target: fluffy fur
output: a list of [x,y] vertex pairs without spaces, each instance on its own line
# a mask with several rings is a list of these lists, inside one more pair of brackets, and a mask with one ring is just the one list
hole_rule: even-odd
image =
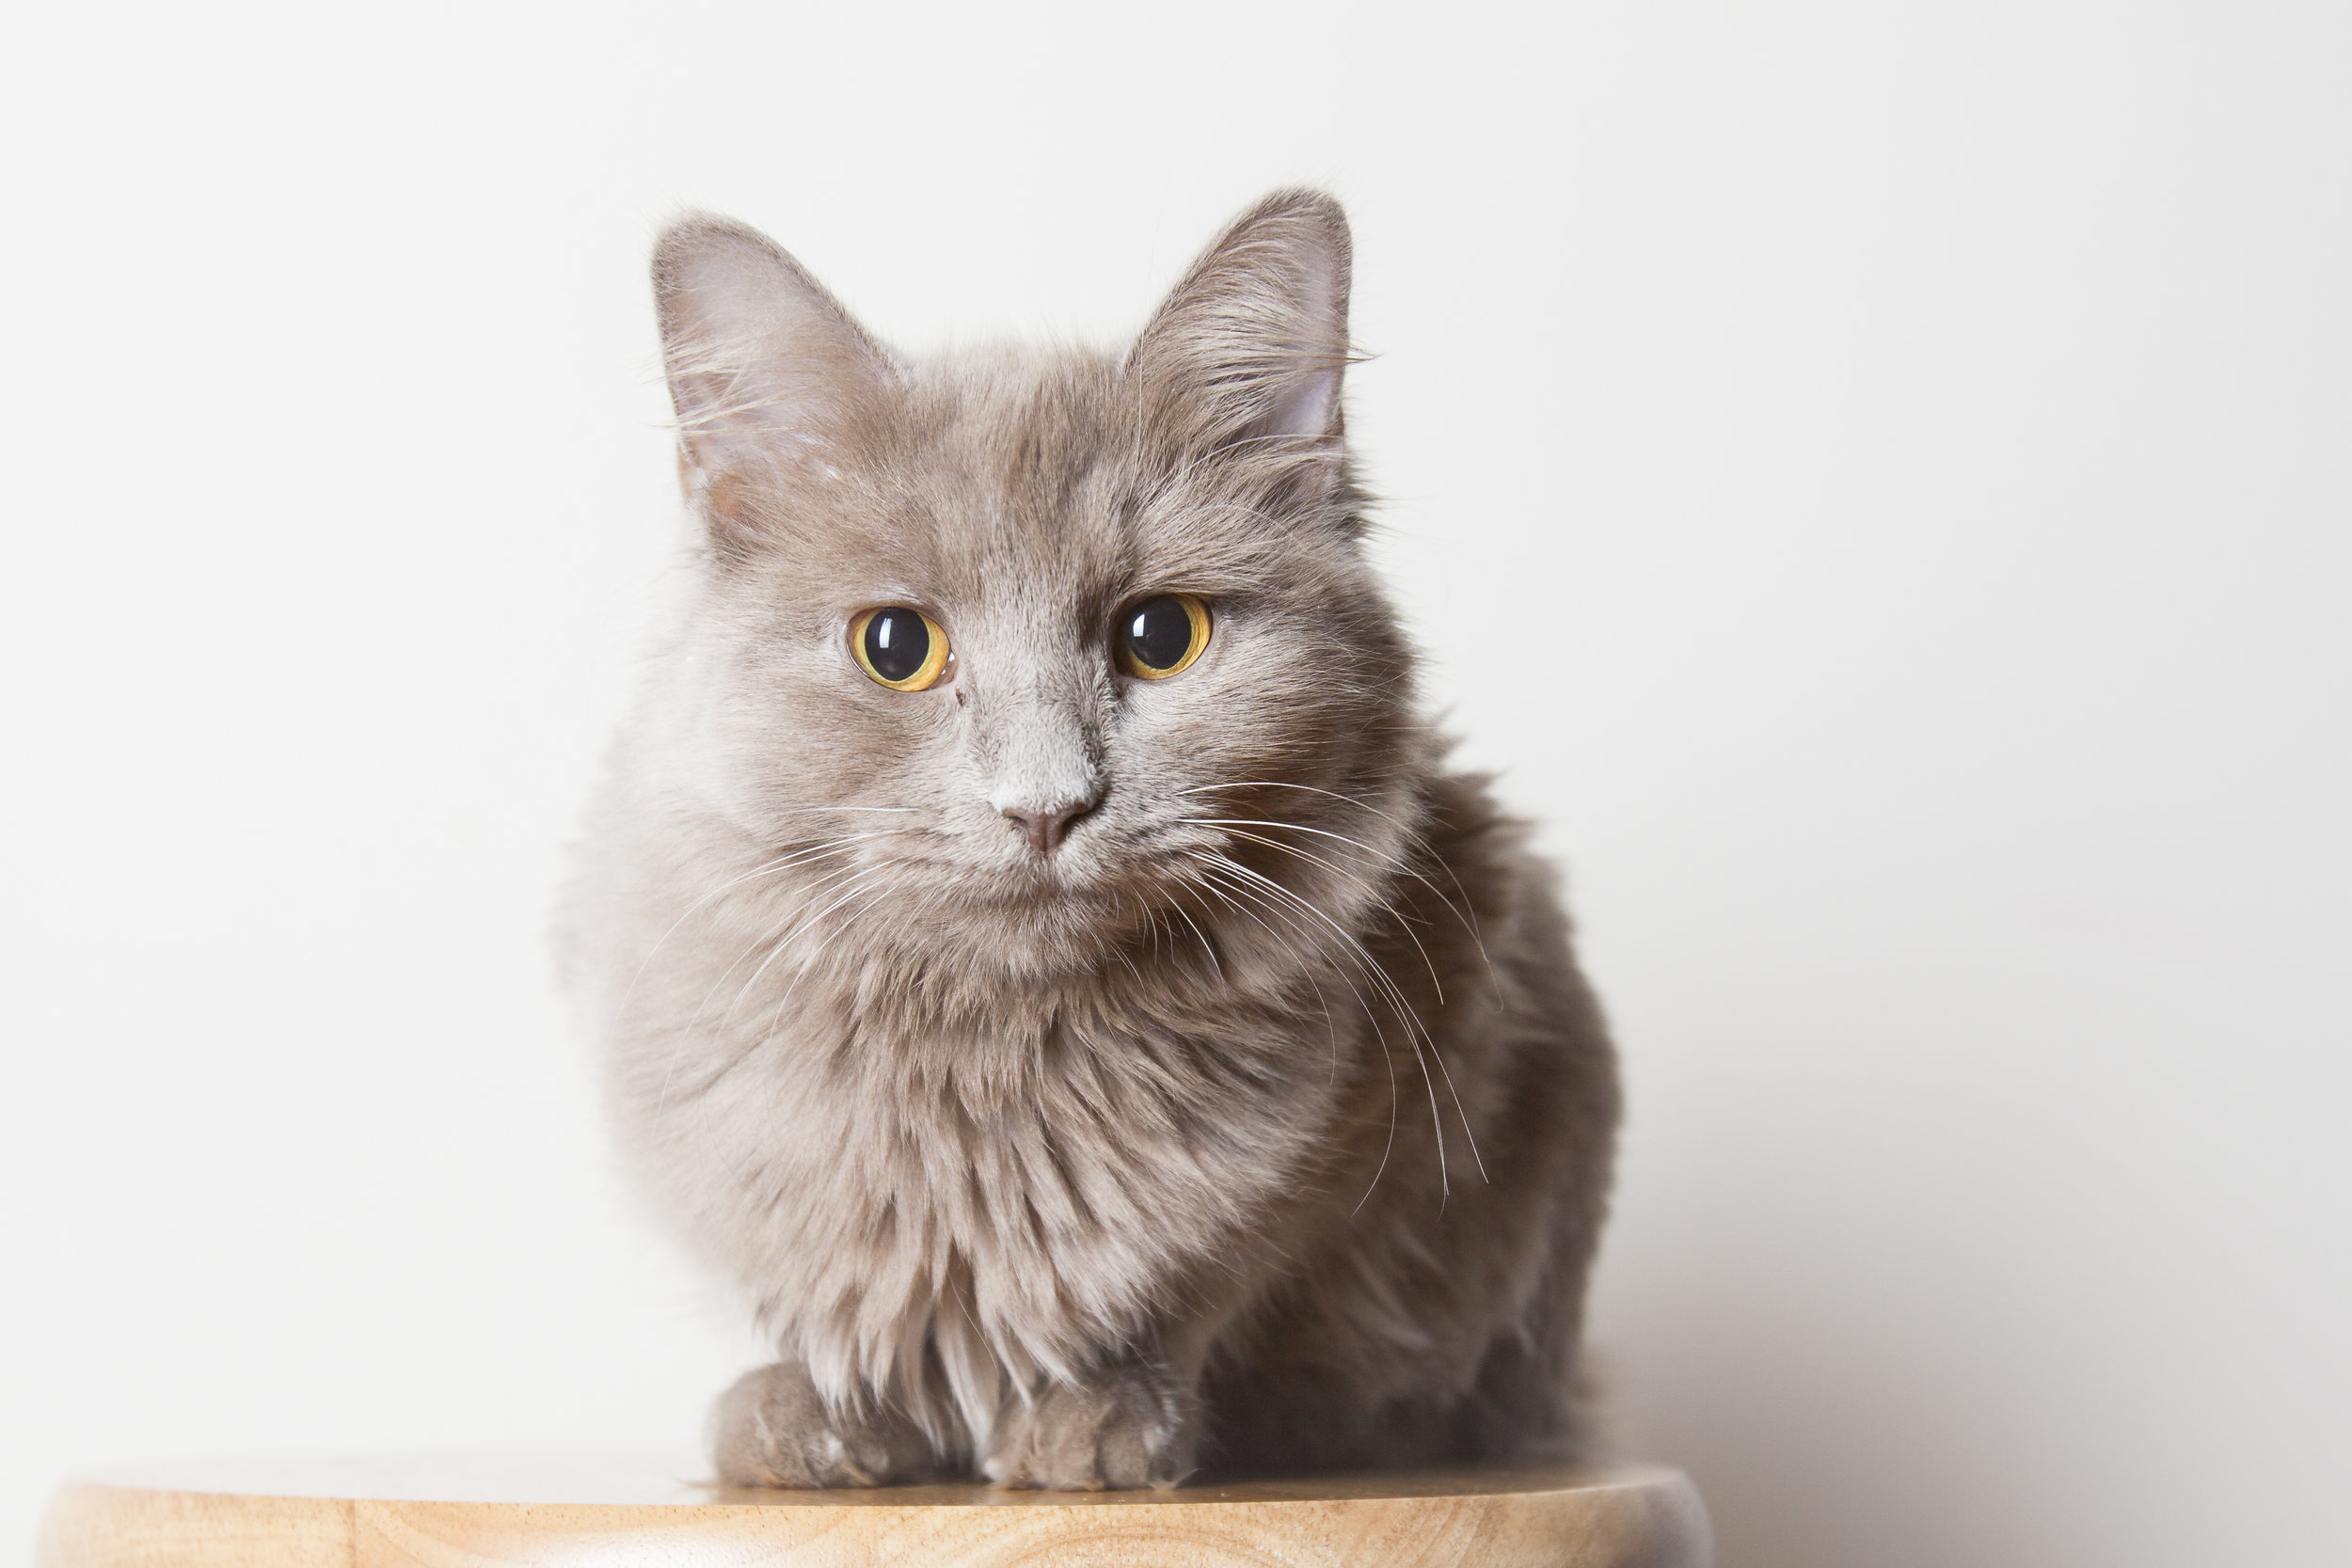
[[[1343,436],[1349,235],[1329,198],[1291,191],[1268,198],[1215,242],[1124,354],[998,352],[911,362],[885,350],[771,242],[723,219],[691,217],[662,236],[653,268],[689,493],[707,539],[691,600],[617,750],[567,904],[567,964],[596,1020],[622,1137],[654,1193],[710,1262],[749,1291],[779,1353],[720,1401],[715,1460],[738,1484],[867,1484],[972,1473],[1019,1487],[1169,1486],[1192,1475],[1414,1463],[1571,1449],[1580,1303],[1603,1212],[1617,1105],[1613,1055],[1547,873],[1415,710],[1412,654],[1361,550],[1364,507]],[[921,693],[885,689],[851,661],[850,617],[885,604],[922,608],[952,639],[952,679]],[[1169,590],[1208,601],[1215,633],[1197,665],[1165,681],[1120,673],[1108,642],[1120,606]],[[1049,853],[1009,816],[1079,812]]]

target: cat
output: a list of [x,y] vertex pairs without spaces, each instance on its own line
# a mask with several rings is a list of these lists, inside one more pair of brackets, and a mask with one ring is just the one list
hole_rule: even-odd
[[[600,1039],[620,1141],[697,1252],[748,1292],[779,1356],[723,1393],[713,1417],[717,1474],[738,1486],[862,1486],[965,1477],[1024,1488],[1166,1488],[1192,1478],[1575,1455],[1586,1433],[1577,1362],[1582,1294],[1604,1212],[1619,1104],[1613,1052],[1547,869],[1416,707],[1414,655],[1363,551],[1370,499],[1354,476],[1343,424],[1352,238],[1340,205],[1320,192],[1282,191],[1231,224],[1122,353],[998,350],[913,360],[884,348],[782,248],[736,222],[691,215],[660,237],[652,269],[686,492],[700,539],[689,598],[595,799],[564,920],[565,964]],[[1522,584],[1497,595],[1498,653],[1540,662],[1542,628]]]

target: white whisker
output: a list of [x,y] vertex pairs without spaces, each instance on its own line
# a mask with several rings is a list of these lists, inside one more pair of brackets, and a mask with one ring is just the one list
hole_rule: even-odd
[[[1393,918],[1421,954],[1432,980],[1437,1003],[1441,1008],[1445,1004],[1442,984],[1434,962],[1406,917],[1379,895],[1377,887],[1360,875],[1292,846],[1241,830],[1232,822],[1222,822],[1232,830],[1231,836],[1241,838],[1313,863],[1357,883],[1380,909]],[[1189,818],[1190,821],[1209,822],[1216,819]]]
[[[1449,1094],[1456,1107],[1457,1115],[1483,1181],[1490,1181],[1472,1129],[1454,1081],[1443,1053],[1424,1026],[1422,1033],[1428,1042],[1431,1056],[1436,1059],[1440,1074],[1446,1079]],[[1394,919],[1420,954],[1430,975],[1436,999],[1440,1008],[1445,1005],[1444,993],[1434,961],[1406,919],[1391,905],[1377,896],[1377,892],[1365,882],[1366,889],[1375,903]],[[1356,875],[1294,847],[1280,844],[1253,833],[1237,831],[1235,835],[1311,862],[1331,870],[1338,875],[1353,877]],[[1212,819],[1186,819],[1196,821],[1208,821]],[[1479,947],[1484,957],[1483,942]],[[1220,825],[1234,826],[1229,822]],[[1473,942],[1477,940],[1473,930]]]
[[1181,906],[1171,905],[1173,911],[1182,917],[1187,926],[1191,927],[1200,942],[1220,982],[1225,983],[1226,977],[1214,947],[1204,931]]
[[[1249,892],[1246,888],[1227,889],[1217,879],[1216,867],[1209,863],[1209,881],[1202,883],[1206,890],[1217,893],[1228,904],[1258,924],[1288,954],[1308,980],[1325,1018],[1329,1047],[1329,1083],[1336,1084],[1339,1052],[1335,1021],[1315,972],[1317,965],[1301,952],[1296,942],[1283,939],[1255,911],[1234,901],[1233,894]],[[1269,906],[1269,911],[1281,918],[1294,936],[1306,938],[1278,907]],[[1340,977],[1353,989],[1343,971]],[[1359,1004],[1362,1005],[1361,995],[1358,993]]]
[[[1448,1080],[1451,1093],[1451,1076],[1434,1037],[1423,1025],[1394,981],[1356,937],[1326,913],[1278,881],[1223,856],[1216,856],[1217,861],[1226,870],[1246,878],[1323,921],[1352,950],[1365,970],[1366,975],[1406,1025],[1407,1041],[1422,1072],[1429,1098],[1441,1180],[1441,1198],[1450,1195],[1450,1175],[1446,1166],[1441,1117],[1435,1093],[1436,1080],[1422,1048],[1426,1040],[1429,1054],[1439,1057],[1439,1068]],[[1462,1120],[1483,1180],[1486,1176],[1482,1156],[1477,1153],[1474,1136],[1464,1113]],[[1457,1113],[1462,1112],[1456,1093]]]
[[[1502,990],[1500,976],[1489,958],[1466,890],[1449,862],[1419,832],[1391,814],[1356,796],[1326,788],[1280,781],[1247,780],[1186,787],[1174,793],[1184,796],[1248,788],[1280,788],[1313,794],[1350,804],[1390,823],[1443,870],[1461,898],[1461,904],[1422,879],[1470,933],[1501,999]],[[1303,831],[1317,832],[1301,824],[1289,824]]]
[[[1376,1011],[1357,988],[1343,967],[1334,971],[1355,997],[1381,1050],[1391,1091],[1391,1105],[1387,1142],[1381,1159],[1370,1183],[1355,1208],[1359,1211],[1376,1187],[1393,1148],[1399,1102],[1395,1081],[1393,1058]],[[1329,922],[1327,917],[1287,889],[1257,875],[1220,855],[1195,855],[1195,859],[1210,868],[1211,875],[1243,873],[1295,906]],[[1412,1033],[1415,1022],[1408,1007],[1400,1006],[1401,1001],[1380,991],[1378,982],[1387,978],[1359,947],[1353,957],[1367,980],[1375,983],[1375,991],[1398,1010],[1398,1022],[1406,1026],[1408,1044],[1414,1049],[1418,1061],[1420,1047]],[[1280,903],[1267,897],[1266,892],[1252,888],[1248,882],[1234,883],[1235,891],[1251,892],[1257,898],[1265,899],[1264,907],[1284,920],[1287,926],[1291,923]],[[1442,1129],[1438,1126],[1438,1132],[1442,1195],[1446,1182],[1444,1164]]]
[[[890,830],[880,831],[834,839],[813,847],[788,852],[719,884],[691,904],[653,944],[633,974],[628,987],[624,991],[620,1006],[626,1007],[644,972],[664,944],[690,917],[723,893],[756,877],[772,874],[852,843],[886,834]],[[897,810],[900,808],[796,808],[801,809],[852,809]]]

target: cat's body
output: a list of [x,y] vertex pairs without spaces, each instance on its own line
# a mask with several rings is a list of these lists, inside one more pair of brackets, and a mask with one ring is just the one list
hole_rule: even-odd
[[[567,959],[596,1017],[623,1134],[656,1192],[711,1261],[752,1292],[782,1355],[721,1402],[721,1472],[754,1484],[850,1484],[965,1473],[1041,1486],[1172,1484],[1193,1470],[1260,1471],[1563,1450],[1578,1438],[1572,1383],[1582,1287],[1602,1214],[1617,1101],[1612,1055],[1545,874],[1472,780],[1450,774],[1412,700],[1410,654],[1363,559],[1337,402],[1345,348],[1346,229],[1327,198],[1271,198],[1214,245],[1127,356],[998,356],[907,367],[882,352],[786,257],[745,230],[695,220],[666,235],[655,265],[690,487],[711,542],[693,602],[598,800],[567,921]],[[865,617],[917,614],[940,659],[904,682]]]

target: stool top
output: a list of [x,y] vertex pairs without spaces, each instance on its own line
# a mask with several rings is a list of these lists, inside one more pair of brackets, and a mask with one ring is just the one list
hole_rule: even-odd
[[194,1462],[100,1471],[66,1483],[49,1508],[37,1556],[40,1568],[389,1568],[393,1564],[535,1565],[774,1565],[778,1568],[878,1568],[884,1563],[977,1568],[1113,1562],[1136,1568],[1193,1568],[1487,1565],[1501,1568],[1704,1568],[1710,1556],[1705,1514],[1688,1481],[1670,1469],[1486,1469],[1329,1477],[1189,1487],[1168,1492],[1050,1493],[962,1485],[791,1492],[723,1488],[706,1481],[707,1463],[690,1454],[584,1453],[443,1454]]

